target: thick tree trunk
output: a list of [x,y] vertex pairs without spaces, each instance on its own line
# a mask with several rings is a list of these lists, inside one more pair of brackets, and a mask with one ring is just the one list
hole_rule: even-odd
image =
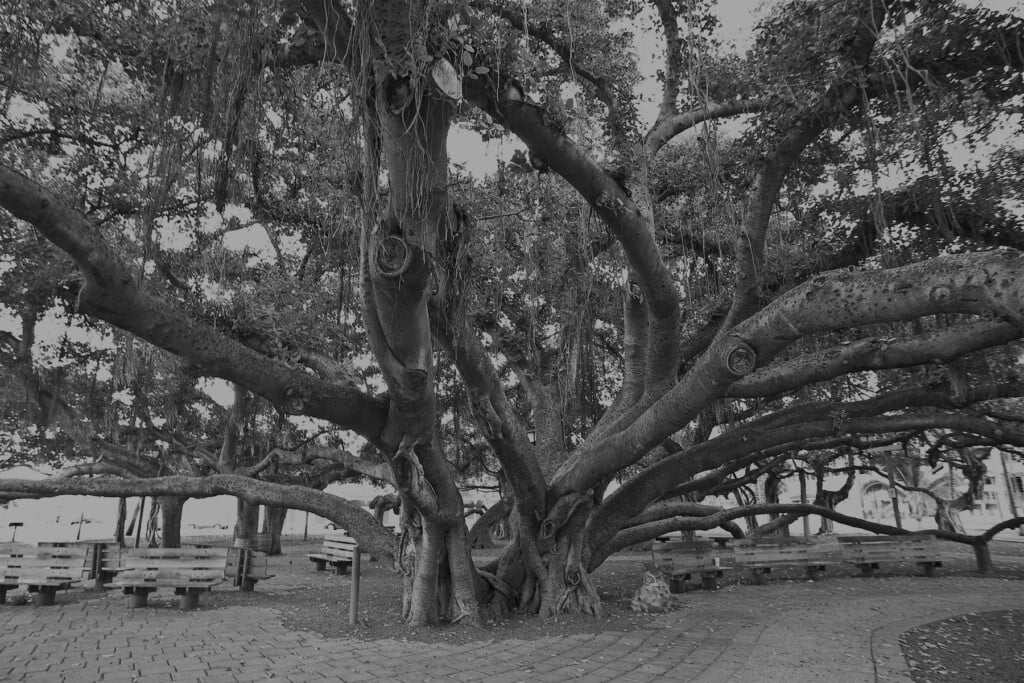
[[266,550],[267,554],[275,556],[282,554],[281,543],[282,532],[288,510],[287,508],[268,506],[264,508],[265,512],[262,534],[269,535],[269,545]]
[[233,536],[236,543],[243,540],[247,545],[253,545],[257,536],[259,516],[259,504],[252,504],[238,498],[237,505],[237,518]]
[[178,497],[163,496],[158,499],[162,525],[161,538],[161,548],[181,548],[181,523],[183,506],[186,499]]
[[125,546],[125,531],[127,515],[127,499],[122,497],[118,499],[118,510],[113,537],[120,548]]
[[987,542],[978,542],[973,545],[976,559],[977,571],[981,573],[988,574],[993,572],[994,568],[989,547]]
[[500,558],[482,574],[489,588],[485,591],[487,612],[493,616],[503,616],[513,612],[551,616],[562,613],[579,613],[597,615],[602,613],[601,599],[586,569],[584,550],[586,542],[586,521],[593,504],[592,499],[579,499],[568,513],[562,526],[553,534],[545,535],[531,523],[514,512],[509,518],[513,538]]

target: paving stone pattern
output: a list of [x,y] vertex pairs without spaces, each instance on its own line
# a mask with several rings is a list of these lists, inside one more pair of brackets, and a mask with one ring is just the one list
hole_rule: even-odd
[[132,610],[117,591],[91,593],[85,600],[44,607],[0,605],[0,681],[142,681],[152,683],[167,681],[487,681],[491,683],[580,681],[638,683],[649,681],[744,682],[754,683],[908,681],[908,671],[897,640],[901,631],[955,614],[996,609],[1024,609],[1024,592],[1019,581],[965,577],[897,577],[876,579],[835,578],[816,582],[781,582],[763,586],[736,585],[716,592],[688,592],[680,609],[660,616],[645,629],[529,640],[487,640],[459,646],[394,640],[329,639],[313,633],[290,631],[283,626],[276,609],[244,607],[178,612],[170,599],[154,607]]

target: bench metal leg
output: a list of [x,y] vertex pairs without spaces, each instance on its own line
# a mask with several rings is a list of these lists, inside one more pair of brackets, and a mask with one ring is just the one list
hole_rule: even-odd
[[874,573],[877,568],[877,565],[871,564],[861,564],[857,565],[861,572],[863,577],[873,577]]
[[14,585],[0,585],[0,604],[6,603],[6,595],[7,591],[18,587]]
[[769,574],[770,570],[764,569],[756,569],[752,570],[751,569],[752,581],[755,585],[763,585],[766,583],[768,572]]
[[819,579],[823,570],[823,567],[813,566],[806,566],[806,572],[808,579],[813,581]]
[[920,564],[925,576],[928,577],[933,577],[936,564],[932,562],[925,562]]
[[335,565],[337,575],[348,575],[349,565],[346,563],[340,563],[340,562]]
[[671,593],[676,594],[685,593],[686,589],[686,580],[689,576],[679,577],[669,576],[667,581]]
[[181,596],[179,602],[179,606],[182,611],[190,611],[197,608],[199,599],[200,589],[187,589]]
[[719,585],[718,576],[711,574],[702,575],[702,585],[703,589],[708,590],[719,590]]
[[253,592],[256,584],[255,580],[245,577],[243,577],[240,584],[240,590],[246,592]]
[[311,560],[315,563],[316,571],[324,571],[326,568],[326,562],[321,560],[315,560]]

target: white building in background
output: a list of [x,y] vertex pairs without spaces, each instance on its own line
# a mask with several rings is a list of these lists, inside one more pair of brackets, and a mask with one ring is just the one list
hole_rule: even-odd
[[[959,513],[965,531],[970,534],[982,533],[1001,521],[1017,516],[1024,516],[1024,463],[1008,454],[993,448],[977,454],[984,463],[986,470],[982,494],[971,509]],[[876,474],[859,474],[848,498],[837,505],[837,512],[876,523],[897,526],[892,494],[887,477]],[[898,483],[927,489],[946,500],[954,499],[965,491],[967,484],[958,469],[951,480],[949,465],[942,461],[933,468],[925,466],[901,473],[898,466],[903,449],[897,446],[893,453],[893,462],[897,464],[894,477]],[[932,497],[924,493],[906,491],[896,487],[901,527],[911,531],[936,529],[935,517],[936,503]],[[780,499],[785,502],[799,502],[800,497],[795,485],[789,484]],[[844,483],[845,477],[831,476],[826,481],[826,488],[836,490]],[[866,532],[835,523],[835,532],[842,534]],[[817,533],[820,526],[817,517],[812,517],[811,533]],[[801,521],[790,528],[794,535],[803,533]],[[813,500],[815,483],[808,481],[808,499]],[[1004,531],[1003,535],[1014,535],[1015,531]],[[878,467],[885,472],[884,464]]]

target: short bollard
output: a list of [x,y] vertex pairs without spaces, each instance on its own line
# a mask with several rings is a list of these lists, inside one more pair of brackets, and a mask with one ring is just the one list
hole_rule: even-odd
[[352,561],[352,574],[351,585],[350,602],[349,625],[356,625],[358,612],[361,550],[357,547],[353,550]]

